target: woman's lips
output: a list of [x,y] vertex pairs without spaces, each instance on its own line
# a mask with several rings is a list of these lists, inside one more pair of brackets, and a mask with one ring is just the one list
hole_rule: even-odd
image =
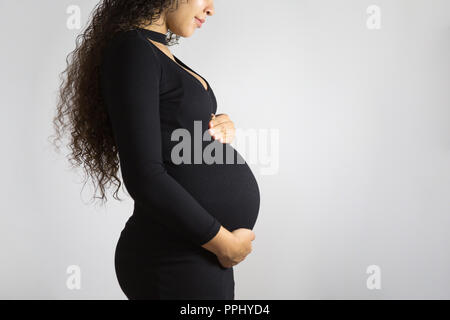
[[196,17],[195,16],[195,20],[196,22],[198,27],[201,28],[202,24],[203,24],[204,20],[203,21],[199,19]]

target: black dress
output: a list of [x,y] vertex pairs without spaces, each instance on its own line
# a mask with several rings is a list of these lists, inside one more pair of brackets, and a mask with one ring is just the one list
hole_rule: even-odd
[[[100,85],[120,159],[120,169],[125,187],[134,201],[134,210],[121,233],[116,247],[115,258],[116,275],[121,288],[129,299],[234,299],[234,279],[233,268],[224,268],[213,253],[200,246],[217,235],[221,224],[231,232],[239,227],[253,229],[257,218],[260,204],[260,193],[255,177],[241,155],[229,144],[214,140],[208,131],[211,114],[217,112],[217,103],[212,88],[206,80],[207,88],[183,67],[193,71],[177,58],[173,60],[148,39],[165,43],[166,36],[162,33],[140,28],[117,32],[108,43],[103,54],[100,70]],[[179,149],[181,141],[191,148]],[[179,156],[184,156],[184,163],[179,163]],[[190,133],[190,140],[185,138],[184,133]],[[226,162],[231,155],[233,160],[231,164]],[[213,157],[214,162],[209,161],[208,154]]]

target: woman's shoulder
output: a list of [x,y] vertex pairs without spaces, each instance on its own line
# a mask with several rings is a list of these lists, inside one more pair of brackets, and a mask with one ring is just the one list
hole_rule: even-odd
[[152,62],[160,64],[159,59],[157,55],[151,45],[147,39],[141,35],[137,29],[128,29],[130,30],[119,31],[114,34],[110,39],[107,44],[105,50],[105,56],[116,55],[122,56],[127,55],[131,55],[137,58],[142,57],[146,59],[145,61],[149,63]]
[[163,71],[163,67],[158,56],[149,42],[139,34],[137,30],[118,31],[111,39],[102,54],[100,65],[101,82],[105,81],[108,77],[113,76],[121,77],[130,73],[134,74],[137,80],[144,74],[150,74],[156,78],[161,80]]
[[116,44],[125,41],[134,41],[132,40],[138,41],[142,40],[142,38],[139,33],[137,29],[131,29],[127,30],[122,30],[116,31],[114,35],[112,36],[110,40],[110,44]]

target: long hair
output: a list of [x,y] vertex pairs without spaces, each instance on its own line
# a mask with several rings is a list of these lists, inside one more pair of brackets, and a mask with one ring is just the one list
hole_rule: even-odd
[[[60,75],[61,82],[58,93],[58,100],[53,125],[55,132],[53,142],[59,152],[61,139],[65,132],[69,131],[70,135],[68,160],[72,167],[81,167],[86,175],[85,183],[90,177],[95,188],[94,199],[108,200],[105,191],[111,184],[117,187],[113,195],[115,199],[121,200],[118,196],[118,191],[122,183],[118,176],[120,164],[117,148],[114,139],[112,129],[100,89],[100,69],[103,50],[110,39],[119,31],[125,31],[138,27],[148,26],[154,21],[158,20],[163,12],[178,8],[178,0],[103,0],[98,3],[91,14],[90,21],[85,29],[76,39],[76,47],[66,58],[67,67]],[[168,45],[177,44],[180,37],[169,30],[167,37]],[[96,196],[98,187],[100,191],[100,197]]]

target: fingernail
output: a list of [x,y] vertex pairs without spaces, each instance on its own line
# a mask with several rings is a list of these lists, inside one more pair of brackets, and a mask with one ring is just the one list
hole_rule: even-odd
[[215,134],[214,133],[214,130],[212,129],[209,130],[211,135]]

